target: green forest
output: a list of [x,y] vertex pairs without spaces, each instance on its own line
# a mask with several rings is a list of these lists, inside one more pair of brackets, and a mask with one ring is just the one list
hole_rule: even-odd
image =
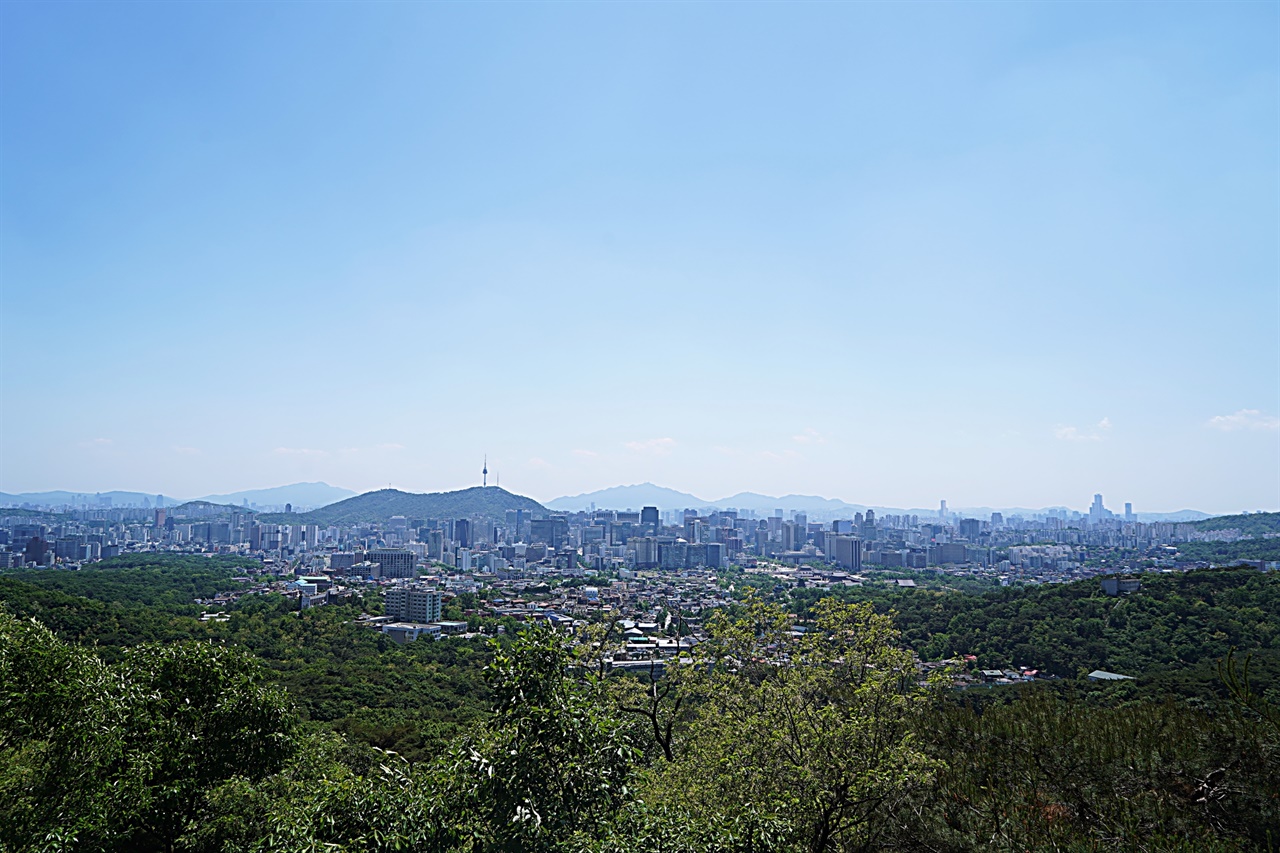
[[[743,583],[737,606],[709,615],[695,657],[659,678],[605,674],[609,625],[589,625],[578,638],[536,627],[495,641],[452,639],[399,646],[355,623],[363,602],[294,611],[280,595],[246,596],[223,622],[201,622],[192,599],[230,588],[245,566],[233,561],[133,556],[78,572],[26,571],[0,575],[0,851],[456,851],[1271,850],[1280,848],[1280,696],[1277,685],[1280,576],[1245,568],[1144,576],[1140,592],[1110,599],[1093,582],[977,592],[879,587],[785,591]],[[1033,666],[1062,677],[1054,681],[955,691],[947,666],[919,675],[914,652],[927,661],[974,654],[969,667]],[[1079,677],[1097,667],[1136,676],[1133,682],[1095,684]]]
[[292,514],[277,513],[259,515],[258,520],[264,522],[329,525],[368,522],[385,522],[393,516],[401,515],[407,518],[458,518],[480,515],[499,517],[508,510],[521,510],[530,515],[545,515],[546,509],[531,498],[513,494],[495,486],[483,488],[478,487],[438,493],[410,493],[392,489],[383,489],[355,496],[306,513]]
[[1218,516],[1191,523],[1199,530],[1206,531],[1236,529],[1245,535],[1260,536],[1280,534],[1280,512],[1260,512],[1236,515]]

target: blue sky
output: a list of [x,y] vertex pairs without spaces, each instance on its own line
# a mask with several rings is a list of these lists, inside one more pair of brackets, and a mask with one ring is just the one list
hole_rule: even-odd
[[0,10],[0,491],[133,489],[189,496],[319,479],[351,488],[451,489],[475,483],[484,453],[505,487],[542,499],[646,479],[713,499],[739,491],[810,493],[887,506],[1087,504],[1094,491],[1143,511],[1280,509],[1280,5],[1217,3],[698,4],[5,3]]

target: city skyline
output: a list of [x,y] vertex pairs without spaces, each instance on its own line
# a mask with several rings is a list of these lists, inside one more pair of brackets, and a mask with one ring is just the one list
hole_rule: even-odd
[[1280,83],[1276,4],[844,5],[567,5],[3,4],[0,16],[0,270],[0,492],[144,486],[162,494],[204,494],[322,479],[355,490],[446,491],[477,484],[486,453],[490,483],[544,500],[629,483],[654,482],[699,495],[806,493],[893,506],[1084,506],[1097,491],[1150,511],[1280,509]]
[[[865,509],[919,514],[923,517],[958,517],[966,513],[985,515],[996,512],[1054,515],[1063,510],[1084,518],[1115,517],[1124,519],[1177,516],[1203,517],[1264,511],[1246,508],[1230,511],[1214,512],[1187,505],[1176,510],[1141,508],[1135,510],[1132,501],[1122,501],[1123,511],[1105,505],[1102,493],[1095,493],[1084,509],[1069,502],[1032,507],[998,503],[963,505],[941,498],[933,509],[920,505],[893,505],[838,496],[795,493],[771,496],[748,490],[711,499],[647,482],[614,486],[592,492],[550,498],[529,496],[553,513],[586,511],[595,509],[630,510],[653,504],[665,512],[691,508],[739,509],[753,513],[810,512],[825,518]],[[153,507],[174,506],[191,502],[210,501],[217,504],[261,510],[280,510],[288,506],[301,512],[322,507],[380,490],[356,491],[322,482],[289,484],[263,489],[244,490],[226,494],[179,495],[123,489],[90,491],[61,489],[18,493],[0,492],[0,508],[27,504],[44,507]],[[410,494],[450,494],[488,486],[483,482],[456,490],[426,490],[415,492],[385,487]]]

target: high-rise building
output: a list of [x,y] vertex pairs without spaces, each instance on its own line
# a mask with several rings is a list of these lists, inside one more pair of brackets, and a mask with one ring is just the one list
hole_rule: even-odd
[[640,520],[642,525],[649,525],[652,533],[659,532],[660,525],[658,508],[654,506],[646,506],[642,508]]
[[530,524],[530,542],[539,542],[556,547],[568,540],[568,520],[563,516],[553,516],[546,519],[535,519]]
[[1105,519],[1112,517],[1112,513],[1103,506],[1103,498],[1101,494],[1095,494],[1092,504],[1089,511],[1089,524],[1099,524]]
[[711,569],[719,569],[725,566],[724,557],[726,546],[721,543],[707,543],[705,546],[706,552],[705,565]]
[[1131,502],[1127,502],[1124,504],[1125,522],[1132,522],[1135,520],[1133,510],[1133,506]]
[[383,578],[410,578],[416,576],[416,557],[411,551],[403,549],[372,549],[366,553],[365,558],[368,562],[380,564],[379,576]]
[[836,535],[834,539],[834,545],[832,557],[837,565],[848,571],[857,572],[861,570],[862,564],[862,541],[855,537]]
[[944,520],[947,516],[947,501],[944,499],[940,501],[939,517]]
[[465,519],[459,519],[454,522],[454,534],[453,538],[459,547],[468,548],[472,546],[471,524],[469,520]]
[[392,616],[398,620],[425,623],[440,621],[442,609],[442,596],[439,591],[416,585],[395,586],[387,590],[385,596],[385,611],[387,616]]
[[650,568],[658,566],[659,552],[657,540],[651,537],[633,537],[628,542],[628,547],[634,549],[635,556],[634,561],[636,568]]

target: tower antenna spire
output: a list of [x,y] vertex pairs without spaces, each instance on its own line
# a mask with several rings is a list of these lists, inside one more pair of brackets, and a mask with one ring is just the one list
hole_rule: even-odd
[[487,453],[484,457],[484,464],[482,472],[483,479],[482,482],[482,486],[487,487],[487,476],[488,472],[487,467]]

